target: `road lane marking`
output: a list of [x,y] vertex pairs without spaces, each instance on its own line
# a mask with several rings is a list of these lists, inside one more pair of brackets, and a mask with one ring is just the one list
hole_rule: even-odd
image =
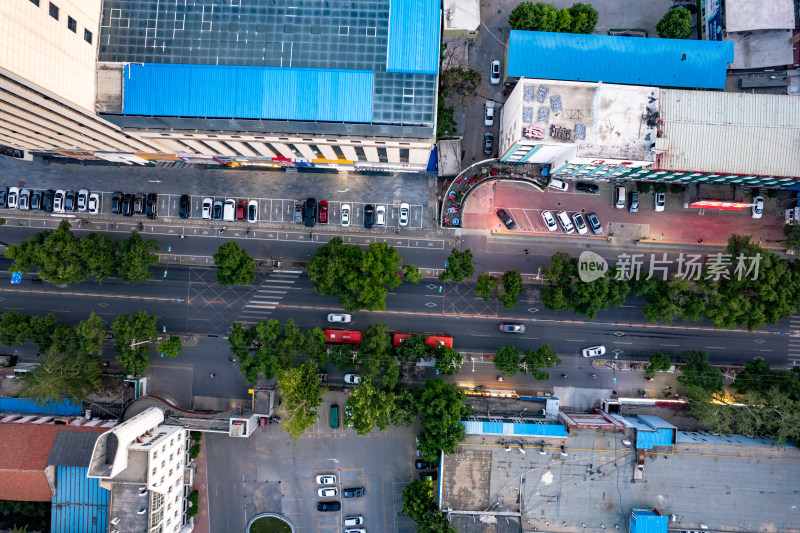
[[665,347],[677,347],[680,345],[674,344],[660,344],[660,346]]
[[723,347],[712,346],[707,346],[704,348],[709,349],[727,349]]
[[566,339],[567,342],[586,342],[585,340],[579,339]]

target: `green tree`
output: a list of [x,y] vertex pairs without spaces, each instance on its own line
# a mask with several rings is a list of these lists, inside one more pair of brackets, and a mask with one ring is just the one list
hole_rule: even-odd
[[421,275],[417,266],[410,264],[406,265],[403,265],[403,279],[408,282],[415,284],[417,284],[423,279]]
[[457,131],[457,124],[454,117],[455,108],[451,106],[446,106],[444,102],[444,97],[440,94],[439,103],[437,110],[437,125],[436,136],[437,140],[448,139],[452,138]]
[[319,379],[319,368],[314,361],[308,360],[293,368],[283,369],[278,370],[278,384],[282,400],[282,409],[284,413],[284,419],[281,424],[283,428],[295,442],[299,440],[299,437],[315,423],[318,417],[318,408],[322,403],[328,388],[321,386]]
[[795,255],[800,255],[800,221],[795,222],[797,223],[792,224],[788,224],[784,226],[783,230],[784,234],[787,238],[787,247],[795,253]]
[[55,285],[64,285],[81,282],[85,279],[82,268],[83,261],[78,240],[71,231],[70,223],[65,218],[59,225],[57,229],[49,233],[36,251],[37,263],[39,268],[38,273],[39,277]]
[[221,245],[213,256],[215,263],[217,278],[217,283],[223,285],[252,285],[255,280],[255,262],[243,248],[240,248],[236,242],[228,242]]
[[93,233],[79,240],[79,247],[83,262],[82,266],[86,275],[94,278],[97,283],[101,284],[109,277],[114,275],[118,270],[117,260],[116,256],[117,250],[117,244],[110,239],[104,234],[99,234]]
[[389,290],[398,286],[402,279],[397,275],[402,261],[396,249],[383,243],[372,243],[367,250],[362,250],[356,245],[344,245],[340,237],[334,237],[325,245],[317,249],[307,267],[308,274],[315,289],[321,295],[337,295],[339,303],[348,311],[367,310],[384,310],[386,298]]
[[152,344],[157,341],[156,316],[149,316],[144,310],[130,315],[118,315],[111,324],[115,342],[116,358],[123,368],[126,374],[135,375],[140,375],[144,373],[149,365],[149,358]]
[[395,393],[392,405],[391,420],[393,425],[401,427],[407,427],[412,425],[417,418],[418,414],[417,400],[417,396],[419,389],[401,389]]
[[351,391],[347,398],[344,419],[345,425],[351,425],[359,435],[367,435],[377,426],[381,432],[386,430],[393,408],[393,394],[375,387],[371,379],[362,379],[361,383]]
[[68,354],[73,354],[77,352],[79,348],[79,343],[75,327],[69,324],[57,323],[54,328],[50,346],[47,353]]
[[557,10],[553,5],[542,2],[521,2],[512,11],[509,17],[509,24],[512,30],[554,32],[563,31],[571,26],[571,16],[567,10]]
[[794,367],[789,370],[773,370],[766,361],[762,360],[746,361],[744,369],[737,374],[732,386],[739,394],[745,394],[754,393],[764,397],[773,389],[777,390],[783,395],[794,401],[800,401],[800,367]]
[[151,251],[158,250],[157,241],[154,239],[143,240],[140,234],[134,229],[129,237],[120,243],[119,262],[119,273],[125,283],[132,284],[138,281],[145,281],[154,277],[149,268],[158,263],[158,256]]
[[396,349],[397,357],[401,364],[406,364],[415,363],[424,358],[428,358],[431,348],[426,342],[426,336],[418,334],[412,334],[404,340]]
[[436,359],[435,368],[441,373],[447,375],[452,375],[457,373],[460,371],[463,361],[463,357],[459,352],[452,348],[445,346],[437,346],[434,350],[434,356]]
[[546,380],[550,379],[550,374],[540,369],[544,368],[551,368],[558,365],[562,362],[557,356],[557,352],[551,348],[548,343],[536,350],[525,350],[520,365],[521,372],[531,374],[537,380]]
[[670,357],[660,352],[656,353],[649,357],[649,363],[645,371],[645,377],[649,378],[653,378],[657,371],[667,371],[671,366]]
[[497,287],[498,283],[496,278],[488,274],[478,275],[477,285],[475,291],[477,295],[482,297],[484,301],[489,302],[494,291]]
[[28,273],[30,269],[37,265],[39,260],[39,249],[44,241],[52,232],[51,230],[45,230],[35,234],[27,240],[16,244],[9,244],[4,253],[7,258],[13,261],[12,265],[9,268],[9,272],[17,272]]
[[481,82],[481,74],[472,69],[465,69],[460,67],[442,68],[440,78],[440,91],[445,98],[451,96],[456,98],[463,104],[466,98],[475,94]]
[[678,378],[679,383],[688,388],[696,388],[711,394],[721,391],[724,383],[724,376],[721,371],[708,362],[708,353],[704,351],[684,351],[681,356],[686,360],[686,364],[680,368],[681,374]]
[[434,378],[427,381],[418,401],[422,430],[419,436],[419,448],[426,461],[435,462],[438,458],[439,452],[454,453],[458,443],[465,438],[465,428],[460,422],[463,418],[472,412],[472,408],[464,404],[466,396],[463,391],[458,390],[457,385],[444,382],[441,378]]
[[579,34],[589,34],[593,33],[598,21],[598,12],[591,4],[575,3],[568,10],[571,18],[571,22],[569,32]]
[[374,375],[378,372],[381,366],[391,361],[392,346],[391,339],[388,332],[388,327],[386,324],[378,323],[369,325],[363,333],[361,341],[358,350],[359,361],[365,374]]
[[102,344],[105,338],[106,332],[105,325],[102,319],[96,314],[92,312],[87,320],[79,322],[75,329],[75,333],[77,337],[78,349],[78,353],[89,355],[95,354],[99,356],[102,352]]
[[380,379],[380,387],[385,390],[390,391],[396,387],[399,379],[400,371],[400,366],[396,360],[392,360],[385,368],[384,372]]
[[26,398],[43,405],[60,402],[65,399],[81,403],[87,396],[100,388],[102,371],[100,361],[94,358],[82,355],[76,356],[64,354],[46,354],[43,359],[41,365],[22,377],[22,387],[19,393],[19,397]]
[[519,349],[512,345],[506,345],[500,347],[497,351],[494,360],[495,367],[499,370],[510,376],[515,375],[520,369],[521,357]]
[[[0,344],[7,346],[25,343],[28,339],[32,337],[31,320],[28,316],[13,310],[4,312],[0,321]],[[55,321],[53,317],[53,326]]]
[[165,356],[172,358],[176,357],[182,348],[182,344],[180,338],[177,336],[172,335],[168,338],[157,345],[157,350]]
[[293,319],[288,319],[283,329],[283,335],[280,342],[281,354],[283,358],[293,359],[298,353],[302,351],[306,345],[306,337],[302,330],[298,327]]
[[[34,316],[30,317],[30,333],[28,338],[35,342],[40,353],[48,353],[53,343],[53,338],[56,327],[56,320],[53,314],[51,313],[44,317]],[[0,337],[0,344],[7,344],[2,342],[2,337]]]
[[331,348],[330,360],[334,367],[343,372],[353,369],[356,365],[357,355],[352,346],[343,344],[339,345],[336,345]]
[[474,269],[472,264],[473,260],[473,253],[468,249],[463,252],[453,248],[451,253],[447,261],[445,268],[438,278],[442,282],[450,279],[456,283],[460,283],[474,274]]
[[431,510],[436,510],[436,503],[433,497],[431,488],[429,484],[419,479],[416,479],[404,487],[401,495],[403,507],[402,512],[416,522],[420,522],[426,514]]
[[323,331],[321,328],[317,327],[307,332],[305,339],[304,352],[314,360],[321,369],[328,363],[328,357],[326,344],[327,340]]
[[515,270],[511,270],[504,273],[501,278],[503,288],[498,297],[506,309],[511,309],[517,305],[517,298],[524,290],[522,278],[519,272]]
[[660,38],[679,39],[686,39],[690,37],[692,33],[691,22],[691,14],[685,7],[677,7],[669,9],[666,13],[656,25],[656,30]]
[[232,326],[232,330],[228,338],[232,353],[239,359],[245,359],[249,354],[252,342],[252,338],[248,338],[247,329],[239,323],[234,323]]

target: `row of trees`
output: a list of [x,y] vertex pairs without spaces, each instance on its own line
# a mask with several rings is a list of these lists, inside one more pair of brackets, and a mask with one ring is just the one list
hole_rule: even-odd
[[541,295],[542,301],[546,308],[554,312],[564,310],[571,311],[593,319],[598,311],[607,309],[612,306],[622,306],[630,290],[627,281],[616,279],[616,272],[612,267],[606,276],[589,283],[578,282],[578,260],[563,251],[552,255],[551,268],[543,270],[543,277],[550,284],[542,288]]
[[512,30],[517,30],[585,34],[592,34],[598,22],[598,12],[590,4],[576,3],[567,9],[556,9],[554,5],[542,2],[522,2],[513,9],[509,16],[509,25]]
[[6,257],[15,261],[8,271],[26,273],[36,266],[40,278],[56,285],[63,285],[82,282],[88,277],[94,278],[98,283],[102,283],[111,276],[120,275],[125,283],[149,280],[153,276],[149,269],[158,262],[158,256],[151,252],[158,249],[157,242],[153,239],[144,240],[136,230],[132,231],[130,236],[119,244],[109,239],[107,235],[93,233],[81,238],[76,237],[71,230],[69,221],[64,219],[55,230],[44,230],[19,243],[9,245],[5,252]]
[[547,344],[536,350],[527,350],[521,353],[518,348],[512,345],[506,345],[499,348],[495,356],[494,363],[496,368],[510,376],[514,375],[518,372],[525,374],[530,374],[537,380],[546,380],[550,379],[550,374],[541,368],[551,368],[558,365],[562,362],[555,351]]
[[456,529],[450,525],[444,512],[440,511],[433,495],[432,488],[428,482],[417,479],[406,485],[402,493],[402,501],[403,505],[402,512],[412,518],[416,523],[419,532],[430,533],[456,533]]

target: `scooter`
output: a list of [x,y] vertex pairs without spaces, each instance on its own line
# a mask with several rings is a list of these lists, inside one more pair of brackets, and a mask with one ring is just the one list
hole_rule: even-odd
[[499,376],[497,376],[497,381],[502,382],[503,380],[503,376],[501,375]]

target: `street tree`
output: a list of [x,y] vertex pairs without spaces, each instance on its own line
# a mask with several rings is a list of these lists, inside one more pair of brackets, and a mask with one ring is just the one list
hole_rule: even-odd
[[509,24],[512,30],[536,31],[551,32],[563,32],[568,31],[572,23],[572,18],[568,10],[564,9],[557,10],[552,4],[541,2],[521,2],[511,12],[509,18]]
[[494,360],[495,367],[499,370],[510,376],[515,375],[520,369],[521,358],[519,349],[512,345],[506,345],[500,347],[497,351]]
[[179,336],[172,335],[168,338],[157,345],[157,349],[159,353],[163,354],[164,356],[172,358],[176,357],[182,348],[182,343]]
[[377,374],[381,366],[393,361],[391,356],[393,348],[386,324],[378,323],[371,324],[363,331],[361,342],[358,348],[358,359],[364,374],[371,375]]
[[54,231],[49,233],[36,251],[38,268],[38,274],[40,278],[58,286],[81,282],[85,279],[83,272],[83,261],[79,241],[72,232],[70,223],[65,218]]
[[391,360],[386,366],[384,372],[380,378],[380,386],[383,390],[390,391],[396,387],[400,376],[400,366],[396,360]]
[[390,416],[392,412],[394,395],[387,391],[376,388],[371,379],[362,378],[361,383],[348,394],[344,417],[344,425],[351,425],[359,435],[368,435],[375,427],[384,432],[389,423]]
[[616,279],[615,270],[611,269],[602,277],[591,282],[579,282],[571,285],[571,308],[576,313],[594,319],[598,311],[613,307],[623,306],[630,288],[627,282],[620,279]]
[[681,374],[678,378],[679,383],[688,388],[697,388],[710,394],[713,394],[722,390],[724,382],[724,376],[721,371],[708,362],[708,353],[704,351],[682,351],[682,357],[686,360],[686,364],[680,368]]
[[351,370],[356,367],[357,354],[351,345],[339,344],[341,345],[336,345],[331,348],[330,356],[330,360],[334,367],[343,372]]
[[402,512],[416,522],[420,521],[429,510],[436,509],[436,503],[433,497],[431,488],[429,484],[419,479],[416,479],[404,487],[401,497],[402,499]]
[[648,365],[645,371],[645,378],[651,378],[655,377],[657,371],[668,371],[671,365],[670,357],[660,352],[658,352],[650,356]]
[[656,30],[660,38],[679,39],[686,39],[690,37],[692,33],[691,20],[691,14],[685,7],[677,7],[669,9],[656,25]]
[[484,299],[485,302],[489,302],[493,293],[497,287],[498,283],[497,279],[495,277],[488,274],[478,275],[477,285],[475,289],[476,294]]
[[97,283],[101,284],[108,278],[116,274],[118,270],[117,259],[117,244],[113,241],[105,234],[93,233],[80,239],[79,244],[80,252],[82,257],[83,265],[82,265],[85,275],[93,277]]
[[434,348],[434,356],[436,359],[435,368],[441,373],[447,375],[452,375],[457,373],[460,371],[463,361],[463,356],[456,350],[447,346],[440,345]]
[[591,4],[575,3],[568,10],[571,20],[569,32],[579,34],[589,34],[593,33],[599,18],[598,12]]
[[746,361],[744,370],[738,372],[732,386],[739,394],[755,393],[765,397],[772,388],[776,389],[782,394],[795,401],[800,401],[800,367],[793,367],[789,370],[773,370],[765,360]]
[[536,350],[525,350],[520,364],[520,368],[523,373],[531,374],[537,380],[546,380],[550,379],[550,374],[540,369],[544,368],[551,368],[558,365],[562,362],[557,356],[557,352],[551,348],[549,344],[546,344]]
[[318,417],[318,410],[324,399],[327,388],[320,384],[319,375],[319,368],[314,361],[308,360],[293,368],[283,368],[278,370],[278,384],[282,401],[282,410],[284,415],[281,426],[296,443],[305,431],[312,427]]
[[316,327],[306,333],[303,351],[315,361],[320,368],[322,368],[328,363],[328,357],[326,344],[327,340],[322,329],[318,327]]
[[45,230],[35,234],[25,241],[18,243],[8,245],[4,253],[6,257],[13,261],[8,270],[10,272],[20,272],[24,274],[28,273],[30,269],[37,265],[39,261],[39,250],[43,242],[52,232],[52,230]]
[[[25,343],[31,336],[31,329],[30,318],[26,315],[13,310],[10,310],[3,313],[0,323],[0,344],[7,346]],[[56,321],[53,317],[53,327]]]
[[454,453],[459,442],[465,438],[465,428],[460,422],[463,418],[472,412],[472,408],[464,404],[466,396],[463,391],[458,390],[457,385],[444,382],[441,378],[434,378],[427,381],[418,401],[422,430],[419,436],[419,448],[425,460],[432,462],[437,461],[440,450],[446,453]]
[[232,352],[237,358],[242,359],[248,356],[253,339],[248,336],[248,328],[243,327],[239,322],[232,324],[232,329],[228,339]]
[[119,272],[124,282],[130,284],[140,281],[145,281],[153,277],[150,268],[158,263],[158,256],[152,252],[158,249],[157,241],[154,239],[143,240],[138,231],[132,230],[131,235],[120,243],[119,262]]
[[524,289],[521,275],[520,275],[519,271],[511,270],[504,273],[501,278],[502,288],[498,297],[506,309],[511,309],[517,305],[517,297],[521,294]]
[[235,285],[244,286],[253,284],[256,276],[255,271],[255,262],[244,249],[239,247],[238,243],[230,241],[221,245],[213,256],[215,263],[217,278],[217,283],[221,285]]
[[440,90],[445,98],[451,97],[462,103],[469,97],[474,95],[481,83],[481,74],[472,68],[466,68],[459,66],[449,66],[451,67],[441,69]]
[[82,402],[87,396],[100,388],[102,370],[100,360],[83,355],[74,356],[66,354],[48,354],[43,357],[42,364],[22,377],[22,387],[19,393],[20,397],[29,399],[41,405],[56,404],[65,399],[75,402]]
[[48,349],[47,353],[58,354],[75,354],[78,350],[79,344],[75,329],[72,325],[63,323],[57,323],[53,330],[50,347]]
[[456,283],[460,283],[474,274],[474,268],[472,264],[473,260],[473,255],[470,249],[462,251],[453,248],[451,253],[447,260],[445,268],[438,278],[439,280],[443,282],[449,279]]
[[402,266],[403,276],[403,280],[410,283],[417,284],[423,279],[421,274],[417,266],[412,264],[407,264]]
[[407,427],[412,425],[417,418],[418,414],[417,397],[419,389],[413,388],[411,389],[401,389],[395,392],[392,404],[391,421],[393,425],[400,427]]
[[[29,317],[30,330],[29,337],[37,346],[39,353],[48,353],[53,342],[53,337],[56,326],[56,320],[53,314],[51,313],[43,317],[37,316]],[[0,337],[0,344],[6,344],[2,342],[2,337]]]
[[800,255],[800,221],[795,222],[797,223],[792,224],[788,224],[784,226],[783,230],[784,234],[787,238],[787,247],[794,252],[795,256]]
[[102,344],[105,339],[106,333],[105,325],[102,319],[92,311],[89,318],[83,321],[79,322],[75,328],[76,339],[78,344],[78,353],[88,355],[100,355],[102,352]]
[[419,334],[412,334],[401,342],[396,349],[398,360],[403,364],[410,364],[415,363],[423,359],[428,359],[431,348],[426,342],[426,336]]
[[113,320],[111,327],[114,337],[115,343],[116,359],[122,366],[126,374],[133,375],[140,375],[144,373],[149,365],[149,358],[151,350],[151,345],[157,341],[156,316],[149,316],[144,310],[130,315],[125,314],[119,315]]

